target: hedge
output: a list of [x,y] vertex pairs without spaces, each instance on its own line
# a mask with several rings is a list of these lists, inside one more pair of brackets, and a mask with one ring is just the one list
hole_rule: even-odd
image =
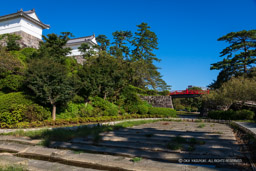
[[74,125],[86,123],[92,123],[105,122],[119,120],[127,119],[140,118],[165,118],[165,116],[163,115],[156,115],[158,114],[153,115],[145,114],[146,115],[136,114],[125,114],[127,115],[112,116],[92,117],[82,117],[67,119],[56,119],[55,121],[51,120],[38,121],[30,122],[21,122],[14,124],[0,123],[0,127],[3,128],[33,128],[37,127],[56,126],[61,126]]
[[150,107],[149,110],[149,114],[154,114],[166,116],[176,117],[176,110],[169,108],[155,107]]
[[254,118],[255,114],[253,111],[247,110],[243,109],[245,110],[233,111],[234,110],[223,111],[210,111],[208,115],[208,117],[213,119],[230,120],[252,120]]

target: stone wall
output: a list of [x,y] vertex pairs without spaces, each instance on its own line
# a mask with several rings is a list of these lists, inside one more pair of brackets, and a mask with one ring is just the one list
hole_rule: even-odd
[[28,47],[30,47],[38,49],[39,47],[39,42],[42,41],[42,40],[33,36],[22,31],[17,32],[13,33],[16,34],[20,36],[21,36],[21,40],[19,42],[21,48]]
[[85,61],[85,60],[82,55],[78,55],[76,56],[70,56],[75,59],[76,59],[77,63],[81,64],[82,66],[83,64]]
[[142,99],[146,101],[154,107],[160,107],[173,108],[172,97],[170,96],[141,96]]

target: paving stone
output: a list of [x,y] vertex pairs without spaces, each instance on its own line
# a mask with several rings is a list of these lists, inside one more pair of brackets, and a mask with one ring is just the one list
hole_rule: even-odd
[[30,171],[51,171],[49,170],[56,171],[99,171],[95,169],[77,167],[73,166],[66,165],[54,162],[50,162],[39,160],[30,159],[26,158],[17,157],[7,153],[3,153],[1,154],[0,155],[0,165],[3,166],[14,166],[21,167]]
[[[48,165],[49,170],[56,170],[53,168],[59,168],[64,171],[71,169],[65,166],[61,165],[55,166],[50,164],[52,160],[53,161],[58,161],[57,164],[59,164],[63,162],[69,165],[75,165],[91,167],[98,168],[102,170],[130,170],[153,171],[157,170],[168,171],[172,171],[185,170],[183,169],[191,166],[184,164],[178,164],[165,162],[161,162],[145,159],[144,158],[139,162],[130,162],[131,158],[128,157],[99,154],[84,153],[76,154],[74,152],[67,150],[63,150],[47,148],[42,147],[38,146],[32,146],[28,149],[26,145],[21,144],[20,146],[24,146],[24,150],[18,152],[19,158],[11,161],[17,161],[20,163],[30,163],[26,164],[32,168],[35,167],[34,171],[35,170],[46,169]],[[214,168],[214,166],[192,166],[190,170],[197,170],[195,171],[204,170],[218,170],[218,168]],[[40,163],[40,160],[32,161],[27,160],[29,159],[24,159],[24,157],[36,157],[42,160],[46,160],[50,163],[43,163],[45,162]],[[8,143],[4,146],[9,149],[11,148],[15,148],[16,143]],[[46,166],[41,168],[42,164]],[[9,157],[3,157],[6,159]],[[231,170],[230,168],[225,170]]]

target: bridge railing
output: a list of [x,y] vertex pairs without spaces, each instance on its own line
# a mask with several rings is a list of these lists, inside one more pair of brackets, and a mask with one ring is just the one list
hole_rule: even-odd
[[209,90],[191,90],[185,89],[187,90],[180,90],[172,91],[171,90],[170,95],[175,95],[190,94],[209,94]]

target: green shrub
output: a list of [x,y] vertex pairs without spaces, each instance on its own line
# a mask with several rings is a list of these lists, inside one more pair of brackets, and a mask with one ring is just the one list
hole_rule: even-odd
[[136,105],[131,105],[127,107],[128,112],[132,114],[138,113],[139,109],[138,111],[138,106]]
[[67,106],[64,112],[60,113],[58,116],[58,118],[64,119],[68,119],[69,117],[69,119],[79,117],[85,117],[94,116],[93,113],[94,113],[93,110],[94,109],[91,104],[80,103],[76,103],[70,102],[67,104]]
[[85,103],[85,108],[82,109],[80,115],[82,117],[94,116],[93,110],[94,110],[93,106],[92,105],[87,103],[86,105]]
[[42,121],[49,118],[50,116],[50,112],[45,109],[41,106],[37,104],[36,104],[26,96],[19,92],[17,93],[11,93],[0,96],[0,122],[2,122],[8,124],[14,124],[23,121],[29,122],[34,121]]
[[1,96],[0,97],[0,113],[5,112],[9,112],[11,105],[15,104],[19,104],[28,105],[26,106],[33,104],[33,102],[29,97],[25,95],[21,92],[14,92],[16,93],[11,93],[5,94]]
[[0,89],[2,89],[6,91],[18,91],[22,86],[24,81],[24,77],[20,75],[9,75],[7,76],[3,79],[0,80]]
[[237,118],[238,119],[252,120],[254,118],[255,114],[254,112],[249,110],[244,109],[236,112]]
[[18,111],[16,111],[12,113],[8,112],[4,112],[0,113],[0,122],[6,124],[6,125],[10,125],[15,124],[21,121],[22,121],[22,116],[20,112]]
[[82,97],[78,95],[75,95],[72,100],[72,102],[77,103],[84,103],[85,101],[86,100]]
[[178,110],[185,110],[185,106],[184,106],[180,104],[179,104],[175,106],[175,109]]
[[[107,116],[114,116],[118,115],[118,106],[117,106],[114,104],[110,102],[99,97],[91,97],[89,98],[91,102],[94,107],[98,108],[96,112],[97,112],[102,115]],[[98,110],[99,109],[101,110]]]
[[237,111],[229,110],[227,111],[211,111],[208,113],[208,117],[213,119],[230,120],[238,120],[249,119],[249,120],[254,118],[255,114],[255,113],[249,110],[243,110]]
[[191,107],[187,107],[184,109],[188,112],[191,112]]
[[176,117],[176,110],[169,108],[156,107],[152,107],[150,108],[149,109],[149,114],[153,114],[154,116],[154,114],[166,116]]
[[193,112],[197,112],[198,110],[198,108],[196,107],[192,107],[191,110]]
[[137,106],[139,114],[147,114],[149,110],[149,107],[146,105],[139,105]]

